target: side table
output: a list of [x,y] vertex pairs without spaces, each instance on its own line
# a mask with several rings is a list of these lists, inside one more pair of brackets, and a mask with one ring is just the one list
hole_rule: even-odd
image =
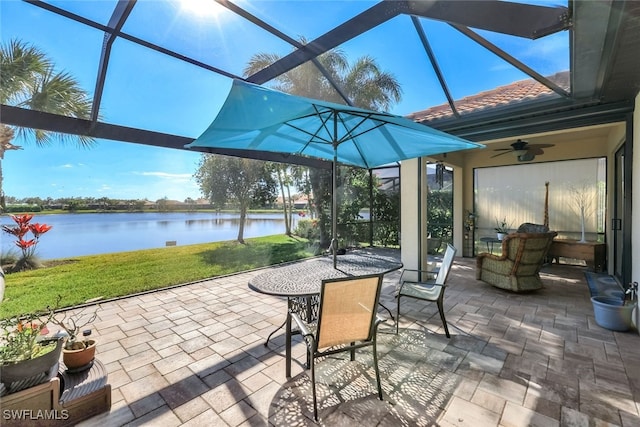
[[95,358],[90,369],[77,373],[69,373],[63,363],[60,364],[59,376],[61,380],[61,390],[60,403],[63,409],[68,410],[70,420],[75,424],[80,421],[87,419],[93,416],[109,410],[111,406],[111,387],[107,382],[107,371],[103,364]]
[[59,367],[58,375],[44,383],[10,394],[0,397],[0,404],[2,411],[0,423],[3,426],[42,426],[55,427],[72,426],[82,421],[109,410],[111,406],[111,387],[107,382],[107,372],[104,366],[99,360],[95,359],[91,368],[82,372],[74,373],[69,373],[62,362]]
[[479,240],[482,242],[486,243],[487,247],[487,251],[492,254],[493,250],[494,244],[501,244],[502,241],[498,239],[495,237],[481,237]]

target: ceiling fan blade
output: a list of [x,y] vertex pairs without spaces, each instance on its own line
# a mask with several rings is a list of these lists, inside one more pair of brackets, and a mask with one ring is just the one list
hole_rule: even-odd
[[549,148],[555,146],[555,144],[530,144],[529,143],[528,148],[534,148],[538,149]]
[[[509,149],[504,151],[503,151],[500,153],[496,154],[490,157],[493,158],[506,154],[507,154],[512,152],[513,151]],[[497,151],[499,150],[494,150]]]

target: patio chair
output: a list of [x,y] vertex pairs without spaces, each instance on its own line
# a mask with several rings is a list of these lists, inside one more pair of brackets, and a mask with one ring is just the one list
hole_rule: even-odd
[[404,269],[399,280],[399,287],[397,297],[397,307],[396,334],[398,334],[400,316],[401,298],[408,297],[429,302],[436,302],[447,338],[451,338],[445,317],[443,305],[444,293],[446,286],[446,281],[450,271],[457,249],[449,243],[447,247],[442,262],[437,273],[432,271],[411,269]]
[[557,233],[552,231],[545,233],[511,233],[502,240],[502,252],[500,256],[484,253],[479,254],[476,260],[476,278],[496,287],[516,292],[524,292],[536,290],[543,287],[539,274],[553,240]]
[[350,361],[355,361],[355,350],[362,347],[373,346],[373,358],[379,399],[383,400],[378,363],[376,341],[377,327],[384,319],[378,317],[376,312],[379,299],[383,275],[378,274],[334,279],[322,280],[317,322],[305,322],[298,313],[291,313],[288,317],[287,350],[287,372],[290,372],[291,359],[290,355],[291,341],[291,320],[295,321],[307,345],[307,359],[312,385],[314,412],[314,419],[318,421],[318,416],[315,375],[315,366],[317,358],[341,352],[350,351]]

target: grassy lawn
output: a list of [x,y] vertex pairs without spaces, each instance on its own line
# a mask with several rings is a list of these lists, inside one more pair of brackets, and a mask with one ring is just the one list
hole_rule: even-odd
[[247,270],[312,256],[313,252],[306,239],[288,237],[283,234],[266,237],[247,239],[244,245],[233,242],[220,242],[87,256],[51,261],[48,267],[19,273],[7,274],[4,300],[0,305],[0,318],[38,311],[54,305],[58,296],[62,296],[60,307],[70,307],[95,298],[107,299]]

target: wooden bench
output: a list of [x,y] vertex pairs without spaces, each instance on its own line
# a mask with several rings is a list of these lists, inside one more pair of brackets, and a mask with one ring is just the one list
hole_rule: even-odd
[[606,244],[599,242],[580,242],[576,240],[564,239],[557,239],[553,241],[548,253],[548,256],[558,262],[559,257],[582,260],[586,262],[587,266],[595,271],[602,272],[606,270]]

